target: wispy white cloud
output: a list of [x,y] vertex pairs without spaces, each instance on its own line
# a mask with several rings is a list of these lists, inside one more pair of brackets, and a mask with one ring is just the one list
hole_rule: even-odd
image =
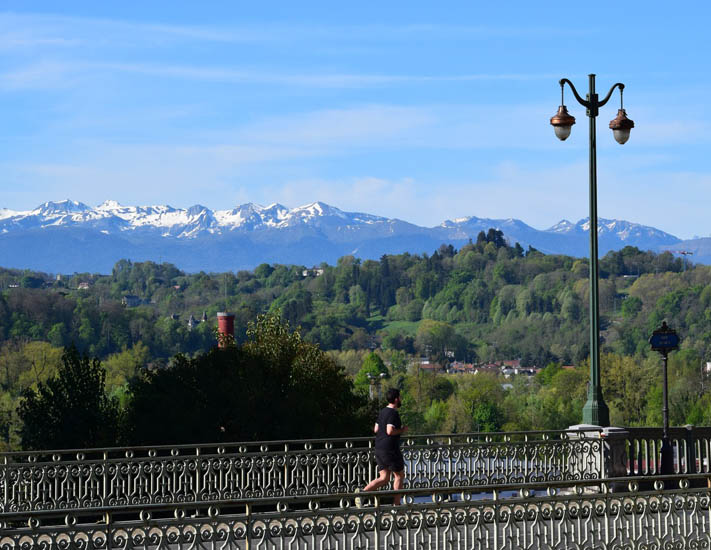
[[74,47],[90,45],[97,46],[128,46],[140,43],[159,44],[178,41],[229,42],[233,43],[254,42],[274,39],[264,29],[257,27],[221,28],[217,26],[174,25],[115,19],[69,16],[49,14],[15,13],[0,13],[0,49],[31,48],[48,45],[53,46]]
[[[330,40],[338,42],[356,41],[363,42],[405,40],[439,37],[443,39],[473,41],[499,38],[504,39],[550,36],[583,36],[598,32],[588,27],[565,26],[566,28],[543,26],[433,24],[429,23],[393,25],[379,24],[341,24],[319,25],[299,23],[185,25],[143,22],[120,19],[70,16],[47,13],[29,13],[7,12],[0,15],[0,49],[8,48],[35,47],[43,45],[76,46],[90,42],[94,44],[135,44],[139,41],[154,44],[179,41],[230,43],[251,43]],[[66,36],[74,37],[67,41]]]
[[78,85],[81,79],[80,75],[75,64],[55,61],[42,61],[14,68],[0,73],[0,90],[11,91],[67,89]]
[[340,73],[298,72],[273,72],[218,66],[135,63],[99,62],[68,60],[51,60],[53,61],[31,62],[0,73],[0,87],[7,89],[48,89],[78,85],[82,82],[93,82],[98,74],[132,74],[161,79],[177,79],[203,82],[287,86],[314,88],[361,88],[433,83],[487,81],[519,81],[539,79],[554,79],[555,75],[547,74],[507,73],[495,74],[429,75]]

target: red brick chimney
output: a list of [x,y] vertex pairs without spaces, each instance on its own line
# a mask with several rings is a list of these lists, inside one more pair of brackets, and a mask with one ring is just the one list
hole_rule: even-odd
[[218,343],[219,347],[223,348],[234,341],[234,324],[235,314],[224,312],[217,312],[218,326],[218,335],[219,333]]

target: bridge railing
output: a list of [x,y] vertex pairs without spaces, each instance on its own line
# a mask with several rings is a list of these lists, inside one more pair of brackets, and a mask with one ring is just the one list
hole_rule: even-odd
[[[669,427],[669,437],[674,456],[674,472],[681,474],[704,473],[711,472],[711,427],[699,427],[690,425],[681,427]],[[627,470],[632,475],[655,475],[660,473],[661,448],[663,433],[662,428],[654,427],[627,428]]]
[[[347,493],[363,486],[376,475],[372,438],[334,439],[235,443],[220,445],[139,447],[7,453],[0,455],[0,512],[85,508],[118,507],[129,505],[165,504],[290,496]],[[600,479],[604,466],[604,445],[597,431],[553,431],[411,436],[403,439],[402,447],[407,469],[406,488],[433,488],[559,480]]]
[[151,504],[131,507],[0,513],[0,547],[4,550],[25,550],[31,548],[139,549],[206,550],[344,549],[355,548],[366,550],[405,548],[459,549],[484,548],[493,550],[546,548],[556,550],[571,548],[608,550],[624,548],[707,548],[711,529],[711,490],[708,486],[709,475],[650,477],[644,486],[637,477],[618,478],[615,482],[596,480],[548,482],[403,490],[403,505],[389,505],[393,492],[369,492],[367,506],[355,507],[355,494],[268,498],[249,501],[216,501],[211,503]]

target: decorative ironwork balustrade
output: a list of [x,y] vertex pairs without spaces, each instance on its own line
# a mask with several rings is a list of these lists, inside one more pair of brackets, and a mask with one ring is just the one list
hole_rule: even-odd
[[[373,438],[354,438],[305,441],[242,443],[220,445],[96,449],[2,454],[0,468],[0,512],[174,503],[344,493],[365,485],[376,473],[372,452]],[[556,431],[552,432],[487,433],[418,436],[403,439],[403,450],[407,471],[406,488],[432,488],[558,480],[599,479],[603,470],[603,444],[597,432]]]
[[[266,499],[254,501],[171,505],[147,505],[143,507],[56,512],[0,513],[0,550],[30,550],[34,548],[76,548],[84,550],[107,550],[114,547],[124,550],[195,550],[303,550],[488,549],[492,550],[535,549],[561,550],[570,548],[603,550],[681,548],[708,548],[711,540],[711,490],[707,487],[709,476],[650,478],[648,487],[641,488],[637,478],[620,478],[615,485],[623,491],[613,492],[613,482],[571,481],[508,486],[494,485],[473,487],[405,490],[403,506],[385,504],[393,493],[368,493],[370,504],[361,508],[354,507],[354,494]],[[506,497],[506,490],[516,489],[514,496]],[[490,494],[481,499],[480,490]]]

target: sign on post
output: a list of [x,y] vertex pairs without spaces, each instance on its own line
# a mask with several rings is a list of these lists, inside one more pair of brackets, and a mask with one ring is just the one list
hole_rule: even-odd
[[664,321],[660,329],[655,330],[649,340],[651,345],[651,349],[665,355],[669,352],[678,349],[679,343],[679,337],[675,330],[668,328],[666,321]]
[[665,320],[659,329],[655,330],[649,340],[652,350],[659,352],[662,357],[663,367],[663,387],[662,406],[663,428],[663,437],[661,449],[661,461],[660,470],[663,475],[674,474],[674,452],[669,439],[669,428],[668,385],[667,364],[669,352],[678,349],[679,343],[679,337],[674,330],[670,329]]

